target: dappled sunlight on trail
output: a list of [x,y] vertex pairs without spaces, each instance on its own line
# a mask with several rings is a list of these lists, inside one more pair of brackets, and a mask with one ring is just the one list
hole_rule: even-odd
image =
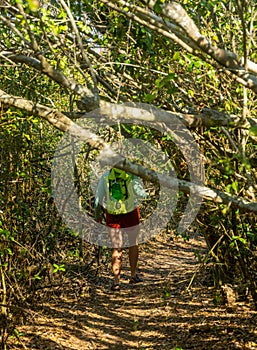
[[[248,306],[239,303],[231,306],[218,305],[214,302],[216,294],[214,288],[207,283],[204,275],[195,257],[205,251],[205,245],[203,239],[199,237],[186,242],[180,239],[171,241],[158,238],[141,248],[140,263],[140,271],[144,278],[144,282],[134,286],[129,285],[128,255],[124,254],[124,267],[121,279],[121,291],[117,293],[110,292],[111,276],[109,269],[103,269],[95,280],[78,296],[74,296],[72,289],[65,289],[61,295],[39,305],[31,322],[19,331],[25,333],[20,339],[25,349],[59,350],[108,349],[138,349],[159,350],[184,349],[256,349],[257,329],[256,330],[257,313],[249,310]],[[14,340],[12,349],[21,348]],[[191,289],[187,289],[191,282]],[[196,277],[193,281],[194,272]]]

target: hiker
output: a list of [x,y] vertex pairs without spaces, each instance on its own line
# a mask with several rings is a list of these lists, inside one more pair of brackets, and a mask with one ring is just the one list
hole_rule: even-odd
[[147,195],[139,178],[132,174],[128,173],[123,170],[114,167],[103,174],[99,181],[95,198],[95,217],[96,221],[102,223],[104,213],[107,227],[108,225],[110,238],[112,243],[112,270],[114,278],[111,290],[116,291],[120,291],[120,276],[122,264],[123,230],[125,230],[128,236],[129,248],[129,259],[131,274],[130,283],[136,283],[144,281],[137,272],[137,267],[139,251],[137,239],[139,232],[140,213],[136,198],[146,198]]

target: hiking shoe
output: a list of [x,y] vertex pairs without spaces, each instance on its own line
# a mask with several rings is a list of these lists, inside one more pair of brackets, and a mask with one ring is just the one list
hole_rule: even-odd
[[130,281],[129,282],[130,284],[134,284],[138,283],[143,282],[143,278],[141,277],[137,274],[136,273],[135,277],[131,277]]
[[113,283],[111,287],[111,291],[120,291],[120,285],[118,284]]

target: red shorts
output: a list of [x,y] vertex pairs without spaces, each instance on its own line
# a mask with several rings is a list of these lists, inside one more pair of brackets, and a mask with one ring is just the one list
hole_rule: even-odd
[[134,226],[139,225],[140,221],[140,211],[138,207],[137,208],[132,211],[132,212],[124,214],[113,215],[106,212],[106,224],[108,227],[115,228],[126,228]]

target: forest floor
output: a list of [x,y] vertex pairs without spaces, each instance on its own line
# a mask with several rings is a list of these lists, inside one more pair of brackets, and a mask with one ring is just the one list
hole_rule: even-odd
[[133,286],[129,284],[128,254],[124,252],[123,264],[124,268],[121,280],[121,292],[110,292],[111,279],[110,266],[105,263],[100,269],[98,275],[89,283],[80,276],[81,283],[77,285],[71,284],[66,284],[59,290],[59,294],[55,292],[49,294],[48,299],[38,301],[37,306],[33,306],[29,320],[17,328],[20,334],[19,341],[15,338],[10,339],[10,349],[66,350],[109,349],[137,349],[158,350],[189,349],[206,350],[213,349],[217,350],[238,349],[257,349],[257,312],[252,310],[248,303],[233,300],[226,304],[220,302],[222,298],[221,293],[217,292],[211,284],[209,276],[201,266],[198,259],[206,250],[203,238],[195,237],[186,242],[176,237],[173,241],[162,237],[158,237],[141,247],[140,260],[140,271],[145,281]]

